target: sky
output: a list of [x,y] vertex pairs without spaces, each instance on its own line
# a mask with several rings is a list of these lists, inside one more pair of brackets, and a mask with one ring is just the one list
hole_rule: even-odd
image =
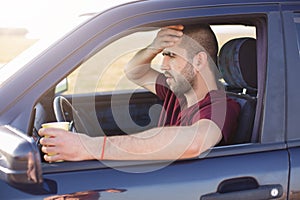
[[38,38],[45,34],[51,34],[51,30],[54,31],[58,28],[64,28],[64,26],[70,25],[74,19],[78,19],[80,14],[87,13],[91,13],[100,11],[105,8],[120,4],[126,2],[133,0],[0,0],[0,28],[5,28],[9,27],[14,28],[26,28],[29,32],[28,36],[34,38]]

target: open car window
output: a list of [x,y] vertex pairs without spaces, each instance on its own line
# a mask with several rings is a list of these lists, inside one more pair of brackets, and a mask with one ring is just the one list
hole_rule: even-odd
[[[68,86],[67,90],[63,93],[68,95],[73,94],[79,94],[116,91],[129,90],[135,90],[140,88],[140,87],[128,80],[124,73],[124,67],[134,55],[137,51],[145,47],[150,44],[158,32],[158,28],[150,31],[141,31],[130,34],[117,40],[100,51],[98,52],[86,61],[77,69],[67,77]],[[235,38],[245,37],[256,38],[256,28],[253,26],[248,26],[237,24],[235,25],[213,25],[211,26],[217,37],[219,45],[219,49],[228,41]],[[155,69],[159,70],[162,62],[162,56],[157,56],[152,63]]]

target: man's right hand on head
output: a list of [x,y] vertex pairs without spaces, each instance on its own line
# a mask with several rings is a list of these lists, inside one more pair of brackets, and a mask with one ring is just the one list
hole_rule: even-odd
[[171,25],[173,26],[168,26],[161,28],[162,29],[158,32],[156,37],[150,46],[150,48],[152,48],[160,52],[164,49],[170,47],[174,46],[180,39],[183,35],[183,31],[184,27],[183,25]]

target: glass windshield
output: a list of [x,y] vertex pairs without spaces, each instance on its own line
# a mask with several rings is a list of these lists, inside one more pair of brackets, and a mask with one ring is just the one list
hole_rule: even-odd
[[38,55],[45,50],[52,44],[57,41],[64,35],[72,30],[77,26],[90,18],[93,15],[86,17],[84,17],[74,21],[74,23],[71,23],[63,29],[59,29],[55,34],[53,34],[46,36],[38,41],[15,58],[6,64],[2,66],[0,66],[0,88],[5,81],[19,70],[22,68],[30,61]]
[[[41,38],[31,46],[27,49],[18,55],[6,64],[0,62],[0,87],[11,77],[23,68],[33,59],[42,52],[61,38],[80,24],[88,20],[97,14],[108,9],[112,7],[132,1],[133,0],[112,0],[105,3],[98,1],[94,1],[87,3],[88,9],[80,9],[72,11],[72,15],[67,19],[57,19],[58,16],[54,15],[52,9],[52,15],[50,15],[56,19],[52,20],[58,20],[59,23],[52,24],[48,26],[46,30],[40,27],[37,31],[41,32],[46,32],[46,36]],[[68,6],[68,2],[74,4],[73,1],[64,1]],[[7,44],[9,48],[13,48],[11,44]],[[42,23],[46,23],[51,20],[47,21],[47,20]],[[50,31],[52,34],[47,35]],[[32,35],[29,36],[32,37]]]

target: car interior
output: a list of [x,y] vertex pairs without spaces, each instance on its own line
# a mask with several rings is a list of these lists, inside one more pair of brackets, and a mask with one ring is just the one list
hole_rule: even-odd
[[[53,105],[54,97],[61,96],[65,97],[58,100],[61,103],[54,103],[54,105],[61,105],[61,111],[65,116],[65,120],[69,120],[77,117],[73,114],[74,108],[79,116],[82,125],[77,124],[77,131],[85,132],[91,136],[129,134],[151,128],[156,125],[160,111],[162,102],[153,94],[141,89],[134,89],[133,91],[125,90],[114,92],[95,92],[92,94],[77,94],[58,92],[54,93],[54,87],[48,93],[44,95],[35,108],[36,114],[32,136],[38,140],[37,132],[42,123],[57,120],[54,111]],[[245,35],[241,34],[230,38],[219,47],[218,67],[222,75],[225,88],[228,95],[239,103],[241,108],[237,133],[232,144],[256,143],[258,138],[258,130],[252,128],[258,119],[261,112],[257,112],[258,102],[258,76],[258,64],[257,57],[259,52],[257,50],[257,37],[262,34],[258,32],[256,22],[248,21],[229,24],[214,24],[214,26],[223,25],[227,26],[236,25],[254,28],[255,35]],[[127,115],[122,115],[122,113],[129,113],[131,122],[130,123]],[[68,106],[69,102],[73,106]],[[71,80],[68,76],[67,81]],[[84,68],[83,72],[87,71]]]
[[256,45],[256,39],[245,37],[240,38],[236,38],[229,41],[225,44],[222,47],[219,54],[219,62],[218,66],[221,72],[226,83],[226,87],[227,95],[232,98],[240,104],[241,108],[239,118],[239,123],[237,129],[237,133],[233,141],[234,144],[237,144],[249,142],[255,142],[255,138],[252,138],[252,132],[256,108],[257,80]]

